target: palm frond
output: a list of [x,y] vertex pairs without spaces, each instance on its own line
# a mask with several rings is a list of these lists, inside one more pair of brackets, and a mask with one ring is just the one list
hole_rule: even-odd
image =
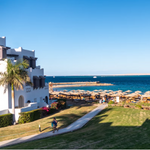
[[29,65],[26,60],[22,61],[20,60],[16,62],[18,63],[13,64],[12,65],[11,60],[8,59],[7,64],[7,71],[3,73],[1,71],[0,74],[0,85],[5,86],[3,85],[9,84],[13,84],[14,86],[17,90],[22,89],[23,89],[24,85],[26,82],[30,82],[31,84],[32,85],[31,81],[29,80],[28,71],[27,73],[26,69]]

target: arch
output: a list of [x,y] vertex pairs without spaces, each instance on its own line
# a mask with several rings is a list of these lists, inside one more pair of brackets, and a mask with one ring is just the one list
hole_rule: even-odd
[[21,95],[18,100],[18,107],[21,108],[19,107],[24,107],[24,97]]
[[45,101],[48,105],[48,98],[49,97],[45,96]]

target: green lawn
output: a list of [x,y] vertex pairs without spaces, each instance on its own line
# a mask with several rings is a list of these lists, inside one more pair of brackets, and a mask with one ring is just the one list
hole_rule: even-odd
[[63,110],[57,113],[47,117],[34,121],[29,123],[21,124],[13,126],[14,125],[1,128],[0,129],[0,141],[2,141],[17,138],[29,135],[31,135],[39,133],[39,124],[40,124],[42,132],[47,132],[52,130],[51,125],[51,123],[53,119],[55,116],[58,121],[58,128],[63,128],[67,126],[78,119],[92,110],[98,106],[94,105],[92,106],[75,106],[68,109]]
[[30,142],[20,144],[8,147],[6,148],[17,149],[22,149],[20,148],[31,149],[33,148],[38,149],[77,149],[81,148],[86,149],[95,149],[93,148],[99,149],[101,148],[106,149],[111,148],[115,149],[120,148],[120,149],[127,148],[135,148],[133,149],[141,148],[139,149],[146,148],[150,148],[150,111],[148,110],[143,110],[127,108],[119,107],[108,107],[95,117],[81,129],[74,132],[47,138]]

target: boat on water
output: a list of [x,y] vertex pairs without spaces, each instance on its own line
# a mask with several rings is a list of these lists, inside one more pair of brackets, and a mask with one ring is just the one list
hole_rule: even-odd
[[97,78],[97,76],[93,76],[93,78]]
[[55,76],[52,77],[55,78]]

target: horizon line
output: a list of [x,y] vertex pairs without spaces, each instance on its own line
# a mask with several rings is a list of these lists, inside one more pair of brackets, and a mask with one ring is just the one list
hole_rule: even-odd
[[150,75],[150,73],[132,73],[130,74],[98,74],[84,75],[45,75],[48,76],[130,76],[143,75]]

